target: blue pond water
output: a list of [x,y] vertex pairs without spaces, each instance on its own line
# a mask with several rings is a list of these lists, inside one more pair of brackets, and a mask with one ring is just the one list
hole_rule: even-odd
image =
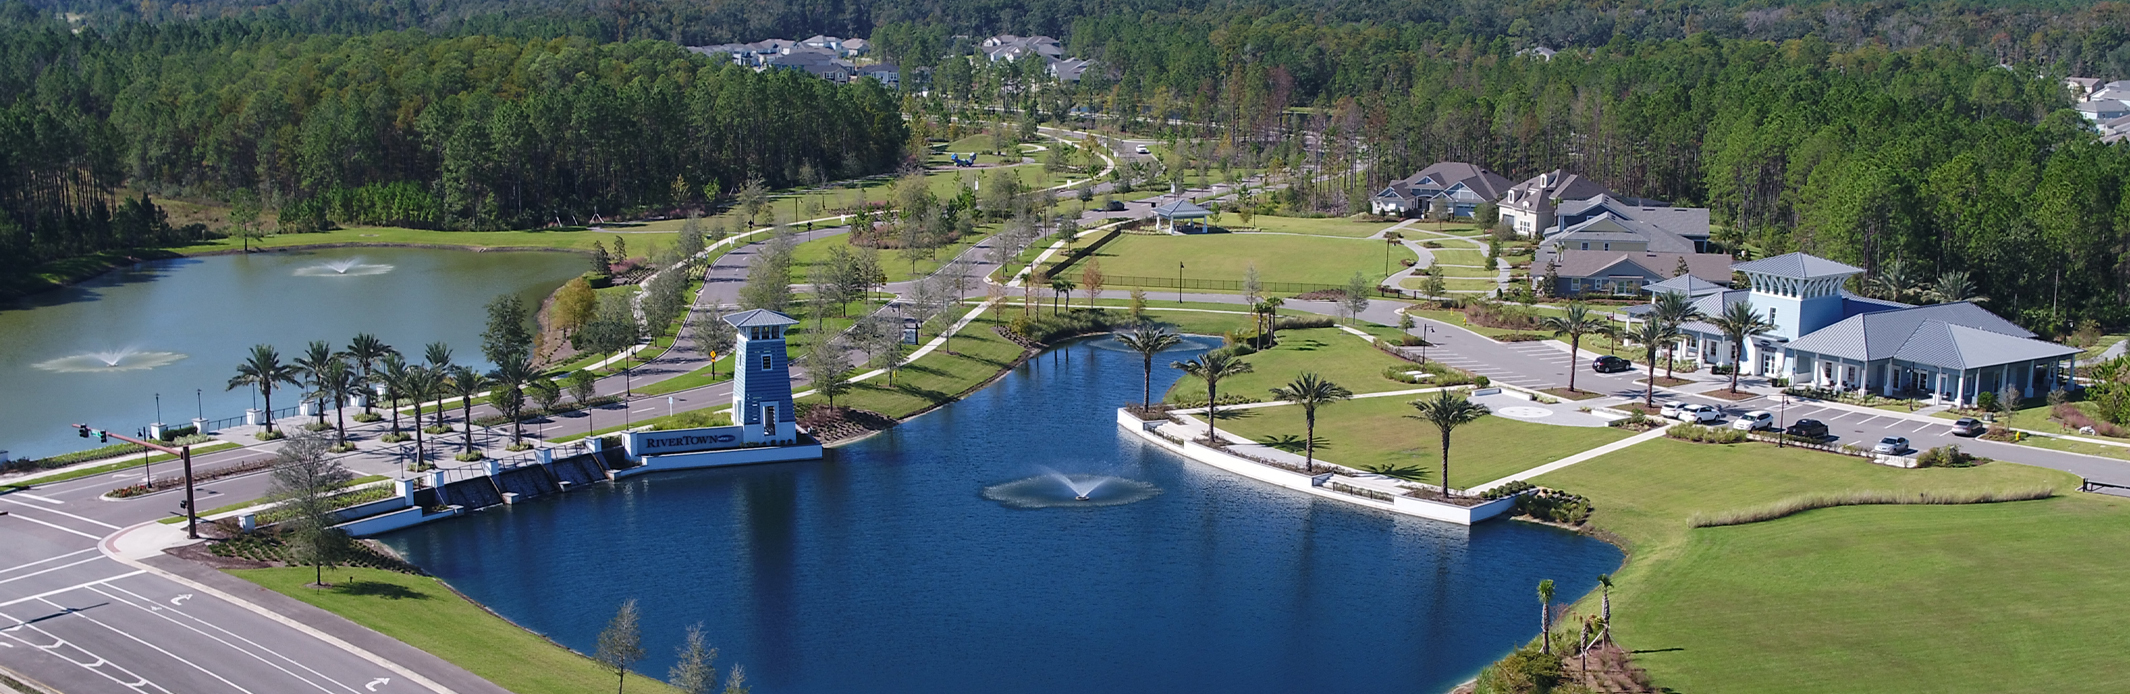
[[[1443,692],[1536,633],[1536,582],[1552,577],[1565,597],[1581,595],[1622,559],[1613,546],[1558,530],[1519,522],[1494,522],[1470,529],[1357,508],[1243,480],[1140,443],[1116,427],[1112,408],[1141,389],[1139,359],[1100,339],[1047,354],[972,397],[869,440],[834,451],[827,461],[650,475],[402,532],[386,538],[414,561],[509,618],[583,652],[593,651],[597,634],[622,599],[640,599],[649,658],[638,671],[663,675],[688,625],[703,622],[725,664],[743,664],[756,691],[780,693],[919,692]],[[1160,492],[1131,504],[1023,509],[985,497],[985,488],[1043,475],[1042,465],[1072,476],[1103,473],[1151,484]],[[1157,371],[1156,393],[1174,377]]]

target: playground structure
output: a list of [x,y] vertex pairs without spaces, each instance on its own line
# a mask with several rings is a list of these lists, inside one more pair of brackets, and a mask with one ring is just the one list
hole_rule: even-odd
[[966,160],[956,154],[950,153],[950,160],[954,166],[963,168],[976,166],[976,159],[978,155],[973,152]]

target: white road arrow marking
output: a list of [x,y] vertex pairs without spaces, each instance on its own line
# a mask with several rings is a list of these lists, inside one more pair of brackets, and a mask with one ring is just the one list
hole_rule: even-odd
[[182,602],[195,596],[189,593],[184,594],[171,598],[170,603],[174,606],[181,606]]
[[374,692],[382,685],[389,684],[391,678],[380,677],[370,682],[365,686],[366,690]]

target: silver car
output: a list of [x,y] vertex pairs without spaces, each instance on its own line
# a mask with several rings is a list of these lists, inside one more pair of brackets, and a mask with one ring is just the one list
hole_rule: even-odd
[[1908,439],[1901,437],[1883,437],[1873,448],[1873,453],[1888,455],[1897,455],[1909,450],[1910,446]]

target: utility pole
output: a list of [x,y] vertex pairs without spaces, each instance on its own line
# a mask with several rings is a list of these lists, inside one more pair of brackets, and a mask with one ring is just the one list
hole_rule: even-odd
[[80,437],[86,438],[94,434],[100,442],[112,437],[151,449],[174,455],[182,461],[185,478],[185,500],[183,505],[186,510],[187,524],[187,535],[189,539],[199,539],[197,528],[198,519],[196,510],[194,482],[189,444],[175,449],[145,440],[129,437],[103,430],[92,429],[84,424],[74,424]]

